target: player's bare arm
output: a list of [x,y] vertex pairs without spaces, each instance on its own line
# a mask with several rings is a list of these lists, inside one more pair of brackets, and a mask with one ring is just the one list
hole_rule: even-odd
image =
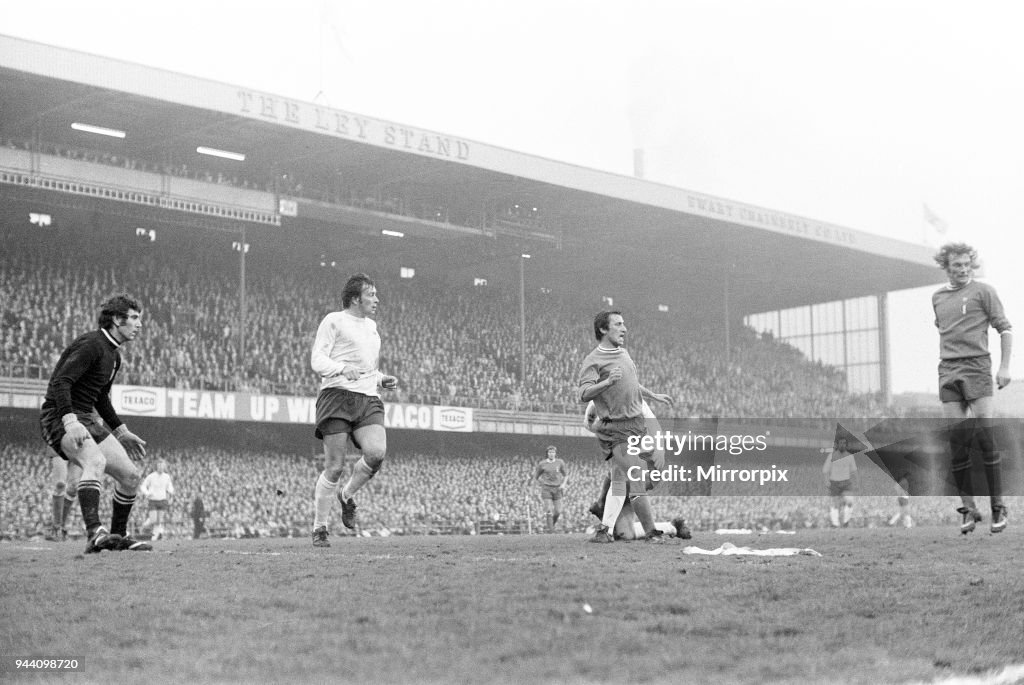
[[1009,385],[1011,381],[1009,369],[1013,343],[1011,330],[1005,330],[1000,335],[1001,362],[996,375],[997,388],[1001,389]]
[[665,404],[669,406],[674,406],[675,399],[671,395],[659,393],[655,393],[644,386],[640,384],[639,388],[642,396],[647,402],[657,402]]

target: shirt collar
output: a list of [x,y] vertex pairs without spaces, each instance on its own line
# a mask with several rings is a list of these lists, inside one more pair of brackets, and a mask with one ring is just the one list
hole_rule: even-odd
[[956,291],[965,288],[974,282],[973,276],[968,282],[961,286],[954,286],[950,283],[946,283],[946,289],[950,291]]
[[115,349],[120,347],[120,343],[115,340],[106,329],[101,329],[101,331],[112,345],[113,345]]

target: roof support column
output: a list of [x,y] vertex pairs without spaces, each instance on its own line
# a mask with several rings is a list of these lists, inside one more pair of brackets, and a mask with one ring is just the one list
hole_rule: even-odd
[[723,288],[723,305],[725,354],[727,363],[731,363],[731,327],[729,302],[730,296],[730,277],[731,269],[727,267],[724,271]]
[[891,405],[892,399],[889,339],[888,293],[883,293],[876,296],[877,302],[877,323],[879,351],[879,378],[880,388],[885,406]]

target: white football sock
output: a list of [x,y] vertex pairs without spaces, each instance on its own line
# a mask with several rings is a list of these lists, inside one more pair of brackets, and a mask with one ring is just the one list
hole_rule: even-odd
[[314,493],[314,501],[315,513],[313,527],[314,530],[322,526],[327,526],[329,520],[331,509],[335,500],[335,494],[338,486],[338,482],[329,482],[322,471],[317,480]]
[[602,525],[608,528],[609,531],[613,530],[624,505],[626,498],[626,483],[613,481],[610,486],[608,493],[605,500],[604,513],[602,520]]
[[353,468],[352,474],[343,489],[343,495],[346,500],[350,498],[372,478],[376,473],[365,461],[361,456]]

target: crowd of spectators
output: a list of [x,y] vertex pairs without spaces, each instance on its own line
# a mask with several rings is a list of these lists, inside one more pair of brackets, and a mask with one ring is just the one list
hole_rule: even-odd
[[[444,454],[398,453],[389,456],[381,475],[360,492],[359,511],[361,529],[373,534],[471,534],[536,532],[543,527],[544,509],[531,478],[537,456],[511,454]],[[320,456],[192,447],[188,448],[152,448],[146,458],[145,473],[152,472],[158,459],[166,459],[175,486],[167,529],[170,536],[191,537],[190,507],[202,484],[207,534],[213,537],[306,537],[312,521],[312,486],[322,465]],[[682,517],[695,533],[727,528],[772,531],[826,527],[829,500],[822,487],[821,496],[773,496],[763,494],[651,498],[658,521]],[[11,540],[43,535],[50,524],[50,463],[42,444],[20,442],[0,445],[0,469],[6,476],[0,484],[0,535]],[[597,521],[588,513],[606,466],[592,455],[571,455],[566,458],[569,475],[560,530],[582,532]],[[896,496],[857,496],[852,526],[881,527],[897,511]],[[913,499],[912,514],[918,524],[954,524],[956,497],[918,497]],[[132,514],[130,529],[138,531],[146,517],[146,503],[141,497]],[[101,518],[108,520],[113,486],[108,480],[101,501]],[[80,534],[80,519],[77,502],[73,506],[71,527]],[[336,511],[332,528],[335,534],[344,534]]]
[[[339,308],[341,275],[331,268],[310,278],[310,269],[280,269],[274,260],[252,260],[247,277],[245,335],[239,336],[238,258],[232,253],[167,242],[146,243],[78,235],[66,230],[16,235],[20,229],[8,228],[0,261],[0,373],[45,378],[62,350],[74,337],[94,327],[97,304],[118,291],[138,297],[144,308],[143,337],[124,351],[126,363],[119,379],[121,383],[187,389],[233,390],[308,396],[315,395],[319,381],[309,368],[309,347],[322,316]],[[399,390],[388,397],[396,401],[578,414],[574,388],[578,364],[594,343],[590,329],[593,308],[572,300],[527,292],[525,378],[520,378],[517,293],[485,287],[457,289],[440,282],[377,279],[383,302],[377,322],[383,341],[381,368],[403,379]],[[809,361],[796,349],[746,328],[734,332],[729,348],[697,331],[688,331],[664,314],[630,312],[630,351],[642,371],[645,384],[677,398],[676,416],[730,417],[845,417],[884,416],[885,409],[875,396],[850,394],[842,371]]]

